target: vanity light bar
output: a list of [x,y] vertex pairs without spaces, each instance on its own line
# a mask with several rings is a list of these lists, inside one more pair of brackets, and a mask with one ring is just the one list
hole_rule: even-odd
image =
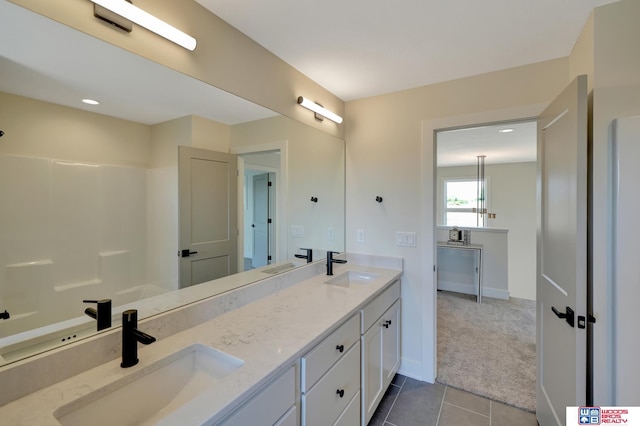
[[165,22],[124,0],[89,0],[94,3],[107,9],[114,13],[147,29],[191,51],[195,49],[197,43],[196,39]]
[[325,108],[320,105],[301,96],[298,96],[297,103],[302,106],[333,121],[339,124],[342,123],[343,119],[342,117]]

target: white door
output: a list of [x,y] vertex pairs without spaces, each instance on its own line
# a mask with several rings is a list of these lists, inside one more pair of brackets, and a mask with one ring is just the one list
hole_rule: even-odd
[[253,215],[252,232],[253,236],[252,241],[253,249],[252,266],[256,268],[267,265],[269,261],[269,173],[262,174],[253,176]]
[[361,371],[362,377],[361,381],[362,387],[361,391],[363,396],[362,417],[364,425],[368,424],[384,393],[383,361],[384,353],[383,327],[378,320],[362,337],[362,346]]
[[640,157],[640,116],[617,118],[612,124],[612,139],[611,143],[612,159],[611,169],[613,174],[610,179],[612,198],[611,212],[612,216],[610,256],[612,260],[612,269],[610,273],[610,287],[613,309],[611,318],[615,326],[610,350],[613,355],[612,369],[613,405],[622,406],[640,406],[640,393],[638,387],[640,380],[640,370],[637,366],[640,358],[640,340],[638,336],[639,319],[633,314],[638,308],[640,297],[640,286],[638,282],[640,275],[640,262],[638,262],[638,242],[640,238],[640,230],[637,224],[639,202],[637,197],[638,185],[640,181],[640,169],[637,162]]
[[179,196],[180,288],[185,287],[226,276],[235,273],[237,269],[237,161],[235,155],[201,149],[180,146],[178,178],[179,184]]
[[538,120],[538,203],[540,210],[538,219],[537,264],[537,351],[538,363],[536,415],[540,426],[565,425],[565,407],[584,405],[586,401],[587,343],[584,318],[587,310],[587,101],[587,85],[586,76],[579,76],[547,107]]

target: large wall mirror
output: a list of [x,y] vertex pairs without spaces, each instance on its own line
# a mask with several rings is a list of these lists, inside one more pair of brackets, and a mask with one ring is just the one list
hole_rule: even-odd
[[[344,141],[72,29],[7,2],[0,2],[0,129],[4,134],[0,139],[0,311],[6,319],[0,319],[0,366],[95,333],[97,323],[83,312],[90,306],[82,300],[112,299],[114,327],[118,325],[118,313],[128,307],[138,308],[142,318],[256,281],[304,264],[301,248],[312,248],[316,261],[328,250],[344,251]],[[227,230],[237,244],[230,276],[208,275],[205,267],[199,285],[180,283],[181,228],[178,154],[183,147],[200,152],[235,154],[232,163],[240,168],[233,195],[235,228]],[[219,211],[217,200],[204,202],[204,213]],[[80,102],[87,97],[101,102],[92,106]],[[268,217],[266,231],[253,232]],[[200,185],[207,194],[210,184]]]

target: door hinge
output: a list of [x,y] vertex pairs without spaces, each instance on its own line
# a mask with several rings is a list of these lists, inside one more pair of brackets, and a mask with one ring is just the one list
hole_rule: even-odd
[[587,313],[587,317],[583,316],[578,316],[578,328],[582,329],[586,328],[586,322],[592,323],[596,323],[596,318],[592,315]]
[[270,217],[267,221],[267,223],[271,224],[272,223],[272,219]]
[[269,188],[270,187],[272,186],[272,182],[270,180],[268,183]]
[[267,260],[270,261],[272,260],[272,256],[270,255],[268,255]]

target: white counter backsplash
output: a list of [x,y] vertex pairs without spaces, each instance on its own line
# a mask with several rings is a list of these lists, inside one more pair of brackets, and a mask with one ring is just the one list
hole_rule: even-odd
[[[59,382],[85,372],[101,369],[97,367],[119,358],[121,354],[121,330],[116,328],[79,342],[50,351],[0,368],[0,381],[2,388],[0,395],[0,414],[3,410],[2,406]],[[140,321],[139,329],[157,338],[158,342],[151,345],[160,349],[177,343],[178,338],[163,340],[170,336],[195,327],[208,321],[279,292],[301,282],[326,273],[325,262],[316,262],[291,271],[270,277],[234,290],[198,301],[182,307]],[[388,269],[397,271],[398,276],[402,270],[402,259],[380,256],[372,256],[347,253],[348,265],[335,265],[336,273],[355,265]],[[218,336],[216,341],[224,346],[217,349],[225,350],[224,343],[236,345],[244,340],[254,342],[262,337],[253,334],[247,335],[236,315],[225,315],[216,323],[225,324],[225,336]],[[331,322],[332,318],[322,319],[314,318],[313,323]],[[304,324],[300,324],[300,337],[305,334]],[[266,358],[279,359],[275,354],[264,354]],[[263,320],[268,320],[271,314],[265,311]],[[142,347],[140,358],[144,362],[145,353]],[[300,307],[288,306],[285,308],[294,311]],[[117,367],[113,374],[123,373]],[[278,306],[279,310],[286,307]]]

